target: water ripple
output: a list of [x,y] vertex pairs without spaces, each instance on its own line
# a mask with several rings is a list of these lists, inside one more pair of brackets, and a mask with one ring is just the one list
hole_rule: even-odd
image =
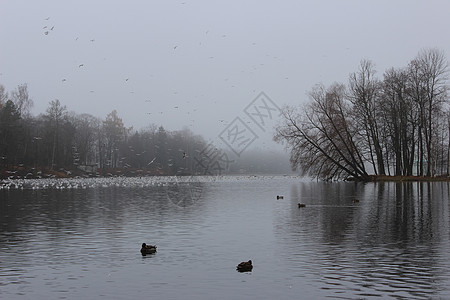
[[[198,299],[229,298],[257,299],[264,298],[292,299],[301,296],[308,299],[320,298],[345,299],[372,298],[416,299],[449,298],[450,266],[448,251],[450,244],[448,186],[438,185],[419,193],[420,186],[406,186],[400,190],[394,185],[382,186],[350,184],[328,184],[305,182],[292,178],[231,177],[200,179],[194,182],[176,178],[145,178],[132,180],[119,178],[86,180],[85,188],[56,188],[44,180],[40,188],[33,189],[31,182],[22,183],[24,188],[0,190],[0,285],[3,299],[26,298],[42,299],[57,298],[141,298],[150,294],[155,298],[194,298]],[[170,198],[189,190],[191,184],[199,184],[201,191],[197,199],[188,205],[178,205]],[[254,261],[254,270],[246,275],[235,271],[236,263],[250,259]],[[142,242],[158,244],[158,253],[141,257],[139,249]],[[284,200],[275,200],[278,194],[284,194]],[[298,208],[299,201],[307,204],[305,208]],[[360,203],[352,203],[357,197]]]

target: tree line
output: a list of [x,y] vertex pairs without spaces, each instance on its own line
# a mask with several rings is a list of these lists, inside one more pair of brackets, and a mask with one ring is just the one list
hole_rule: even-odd
[[186,128],[178,131],[167,131],[161,126],[152,125],[140,130],[126,127],[115,109],[103,119],[84,113],[80,114],[69,112],[66,106],[61,104],[57,99],[50,101],[45,113],[35,116],[29,114],[34,101],[29,96],[27,84],[22,84],[12,91],[8,93],[4,86],[0,84],[0,165],[1,177],[8,177],[19,169],[25,169],[31,175],[39,174],[46,169],[47,173],[64,172],[69,173],[86,166],[95,166],[104,175],[108,173],[117,174],[127,171],[130,175],[149,174],[175,175],[196,173],[199,159],[195,160],[195,155],[202,152],[207,147],[207,143],[200,135],[196,135]]
[[302,106],[285,106],[282,112],[282,123],[277,127],[274,139],[285,144],[290,151],[290,161],[293,169],[300,169],[303,173],[327,180],[351,178],[367,181],[373,178],[370,174],[379,175],[412,176],[449,176],[450,139],[450,115],[448,93],[449,86],[448,63],[443,51],[436,49],[424,49],[403,68],[391,68],[385,71],[382,79],[377,78],[374,64],[369,60],[362,60],[357,71],[349,75],[347,84],[335,83],[327,87],[318,83],[309,93],[309,100]]

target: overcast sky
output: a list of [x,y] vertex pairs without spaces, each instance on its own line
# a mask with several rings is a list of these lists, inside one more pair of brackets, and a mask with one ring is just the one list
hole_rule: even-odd
[[229,123],[239,117],[261,140],[271,136],[272,124],[266,123],[263,129],[246,115],[244,110],[262,91],[278,106],[305,102],[307,92],[318,82],[328,85],[336,81],[346,83],[349,73],[356,71],[361,59],[370,59],[375,63],[379,77],[388,67],[404,67],[423,48],[438,48],[450,57],[450,1],[353,1],[340,0],[318,1],[119,1],[110,0],[96,1],[0,0],[0,82],[9,91],[26,82],[34,104],[33,115],[45,112],[50,101],[58,99],[72,111],[91,114],[102,119],[115,108],[126,125],[139,129],[153,123],[174,130],[187,126],[208,139],[216,140]]

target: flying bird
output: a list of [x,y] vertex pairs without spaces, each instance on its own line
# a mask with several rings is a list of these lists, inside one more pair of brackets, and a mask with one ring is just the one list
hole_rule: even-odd
[[156,156],[152,161],[148,163],[148,165],[152,164],[156,159]]
[[84,67],[84,64],[80,64],[79,67]]

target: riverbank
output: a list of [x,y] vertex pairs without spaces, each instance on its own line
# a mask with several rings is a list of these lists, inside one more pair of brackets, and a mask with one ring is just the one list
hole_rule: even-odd
[[[0,180],[13,179],[30,179],[51,178],[98,177],[118,177],[116,176],[131,177],[160,176],[171,176],[175,175],[180,176],[192,175],[193,174],[181,173],[175,174],[167,173],[162,170],[156,169],[149,169],[143,168],[139,169],[133,168],[124,168],[96,169],[95,172],[87,172],[77,168],[69,170],[62,168],[58,170],[53,170],[49,168],[39,168],[20,166],[11,166],[7,168],[0,168]],[[370,180],[367,182],[425,182],[450,181],[450,176],[443,175],[437,176],[400,176],[378,175],[370,175]],[[344,180],[346,181],[362,181],[351,177]]]
[[94,172],[87,172],[80,169],[72,169],[68,170],[63,168],[57,170],[53,170],[49,168],[30,167],[20,166],[15,166],[7,168],[0,168],[0,179],[29,179],[52,178],[62,178],[85,177],[104,177],[123,176],[127,177],[146,176],[156,176],[171,175],[169,174],[165,174],[160,170],[139,169],[129,168],[99,169]]
[[[437,176],[401,176],[379,175],[370,175],[370,180],[367,181],[370,182],[429,182],[446,181],[450,181],[450,176],[443,175]],[[348,178],[344,181],[362,181],[352,177]]]
[[421,181],[425,182],[446,181],[450,181],[450,177],[445,175],[437,176],[399,176],[377,175],[372,175],[374,176],[370,176],[374,179],[371,181],[380,182],[407,182],[414,181],[412,182]]

